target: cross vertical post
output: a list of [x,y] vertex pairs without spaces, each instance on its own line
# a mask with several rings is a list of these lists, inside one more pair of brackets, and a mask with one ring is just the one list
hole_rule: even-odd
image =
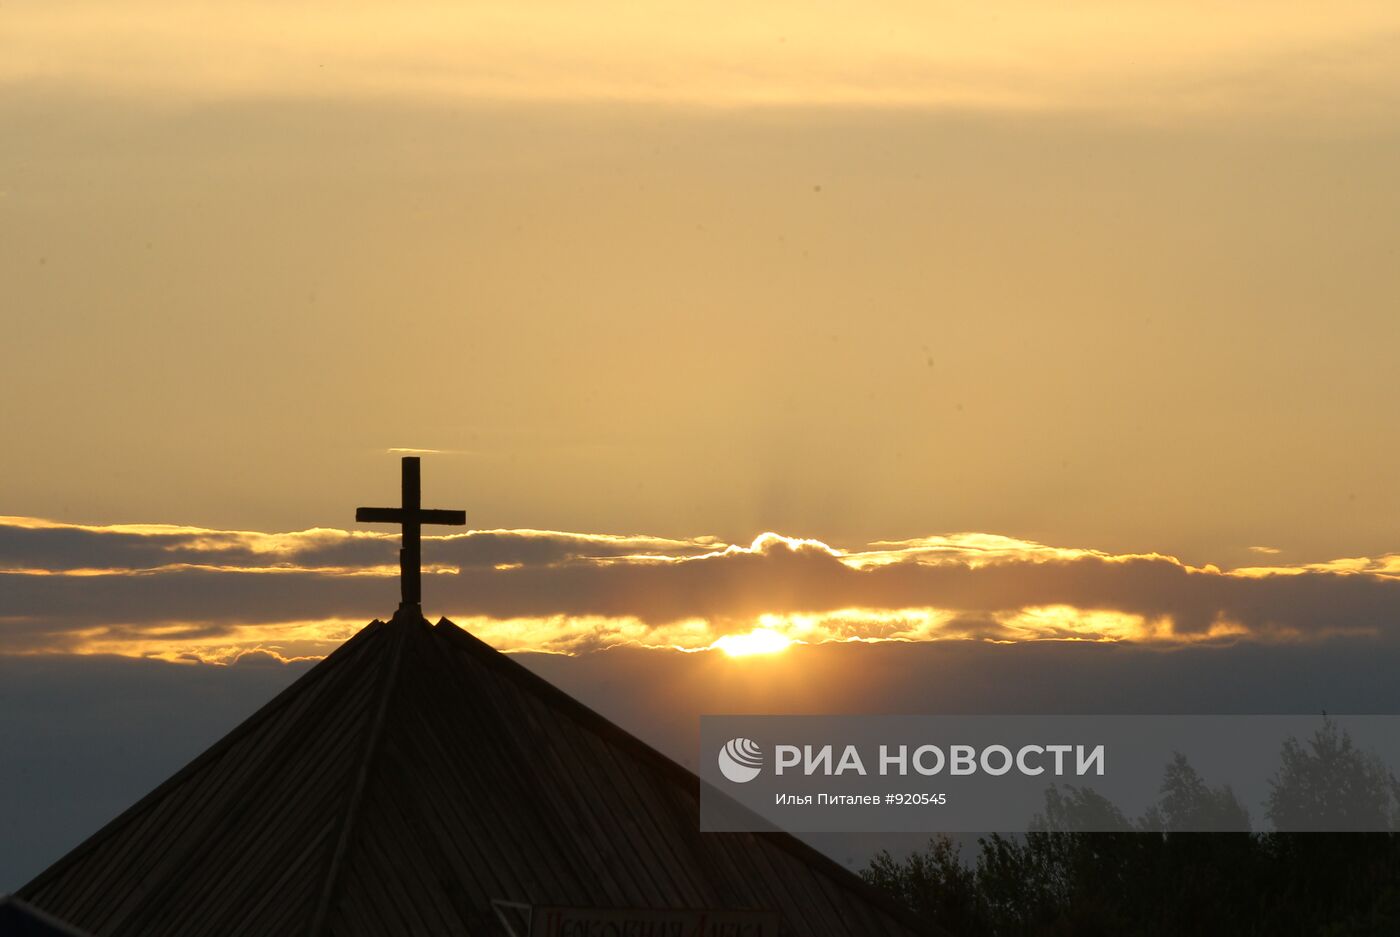
[[357,508],[356,520],[362,522],[396,523],[402,526],[402,539],[400,552],[401,596],[400,609],[421,614],[421,528],[424,523],[460,526],[466,523],[464,510],[421,509],[421,484],[420,457],[406,455],[402,460],[401,506],[397,508]]
[[401,580],[401,602],[405,605],[421,605],[421,482],[420,461],[419,457],[405,457],[402,461],[402,489],[401,500],[403,516],[400,556]]

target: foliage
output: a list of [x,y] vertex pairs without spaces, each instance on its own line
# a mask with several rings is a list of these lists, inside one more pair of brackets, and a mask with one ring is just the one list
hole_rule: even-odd
[[[1312,828],[1394,830],[1400,804],[1400,785],[1378,760],[1362,750],[1329,718],[1305,744],[1290,738],[1283,746],[1266,811],[1276,831],[1197,833],[1195,828],[1251,830],[1249,815],[1228,787],[1211,788],[1179,753],[1166,767],[1158,801],[1135,822],[1091,789],[1051,787],[1034,831],[1016,838],[994,834],[981,838],[975,858],[965,857],[948,837],[934,837],[926,848],[900,860],[882,851],[862,874],[870,882],[891,892],[920,916],[961,937],[1057,937],[1061,935],[1317,935],[1348,937],[1400,933],[1400,834],[1395,832],[1343,833],[1301,832]],[[1086,827],[1116,832],[1075,832]]]

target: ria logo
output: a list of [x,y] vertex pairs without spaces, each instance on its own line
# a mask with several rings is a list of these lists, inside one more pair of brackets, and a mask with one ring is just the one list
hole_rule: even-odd
[[763,763],[762,750],[757,743],[747,738],[736,738],[731,740],[722,747],[718,757],[718,764],[723,775],[732,782],[743,783],[750,781],[759,774]]

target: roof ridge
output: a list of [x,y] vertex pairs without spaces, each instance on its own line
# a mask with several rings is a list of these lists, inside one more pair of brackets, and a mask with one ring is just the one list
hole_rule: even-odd
[[395,628],[391,635],[392,644],[381,677],[376,709],[358,766],[350,796],[347,801],[336,845],[329,862],[321,891],[308,932],[309,937],[318,937],[327,926],[338,893],[346,856],[350,853],[370,774],[380,752],[390,702],[394,695],[405,641],[405,629],[419,622],[427,624],[419,615],[418,622],[410,621],[401,609],[392,620]]
[[16,897],[29,897],[123,828],[146,808],[157,801],[207,765],[218,758],[283,708],[298,694],[322,679],[328,671],[322,665],[334,658],[350,656],[352,647],[357,649],[385,623],[376,619],[295,680],[222,737],[146,794],[69,851],[15,892]]

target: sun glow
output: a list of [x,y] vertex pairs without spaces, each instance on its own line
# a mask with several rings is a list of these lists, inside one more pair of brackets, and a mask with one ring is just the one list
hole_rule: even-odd
[[732,657],[737,657],[778,653],[785,650],[794,643],[792,639],[773,629],[759,627],[748,633],[725,635],[715,640],[711,646]]

